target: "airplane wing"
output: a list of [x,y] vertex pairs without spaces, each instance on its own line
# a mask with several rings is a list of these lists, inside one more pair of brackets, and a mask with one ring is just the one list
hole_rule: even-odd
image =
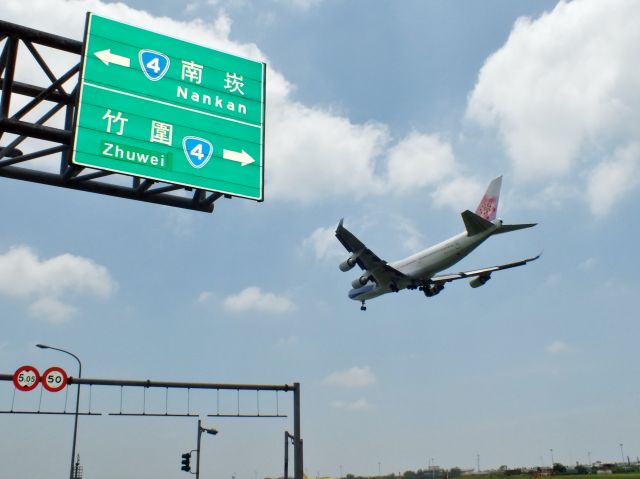
[[493,272],[512,268],[522,266],[530,262],[538,259],[542,254],[538,254],[537,256],[506,264],[484,268],[470,271],[433,276],[430,280],[431,283],[437,283],[441,284],[460,279],[475,277],[484,277],[487,281]]
[[409,277],[387,264],[387,262],[381,259],[361,242],[358,238],[343,226],[343,220],[340,220],[339,224],[335,232],[336,237],[345,248],[355,259],[356,263],[361,269],[370,274],[378,285],[398,284],[399,280],[412,281]]

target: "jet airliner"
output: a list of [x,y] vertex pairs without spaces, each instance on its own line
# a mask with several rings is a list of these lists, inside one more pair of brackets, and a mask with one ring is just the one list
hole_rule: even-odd
[[482,286],[490,279],[493,272],[521,266],[538,259],[540,255],[509,263],[475,270],[455,273],[438,274],[461,260],[492,235],[514,231],[535,226],[537,223],[519,224],[504,224],[502,220],[496,218],[499,196],[502,180],[501,176],[492,180],[487,189],[475,212],[467,210],[461,213],[465,231],[442,242],[401,260],[389,263],[381,259],[361,242],[358,238],[343,226],[343,220],[340,221],[335,232],[336,237],[351,255],[338,266],[341,271],[347,272],[357,265],[364,271],[352,281],[352,288],[348,294],[350,299],[361,302],[361,310],[366,310],[366,301],[390,292],[397,292],[403,289],[420,290],[426,297],[431,297],[441,292],[447,282],[471,277],[470,286],[474,288]]

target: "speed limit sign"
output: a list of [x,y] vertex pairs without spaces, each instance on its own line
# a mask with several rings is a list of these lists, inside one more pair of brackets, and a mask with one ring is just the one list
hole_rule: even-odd
[[40,380],[40,376],[38,370],[32,366],[26,365],[18,368],[15,372],[13,376],[13,383],[16,388],[22,391],[30,391],[34,389],[37,385]]
[[44,388],[51,392],[56,392],[60,391],[66,387],[68,381],[68,377],[66,373],[62,368],[54,366],[48,369],[43,373],[42,378],[42,383]]

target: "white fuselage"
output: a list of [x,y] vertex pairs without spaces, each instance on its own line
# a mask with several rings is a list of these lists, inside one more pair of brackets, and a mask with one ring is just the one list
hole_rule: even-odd
[[500,220],[493,220],[494,226],[481,233],[469,236],[466,231],[404,259],[388,264],[405,275],[409,278],[396,284],[393,290],[391,285],[378,285],[371,281],[360,288],[352,289],[349,293],[349,297],[354,300],[361,301],[368,300],[393,291],[404,289],[411,286],[415,286],[416,282],[425,282],[438,273],[454,265],[475,249],[499,228]]

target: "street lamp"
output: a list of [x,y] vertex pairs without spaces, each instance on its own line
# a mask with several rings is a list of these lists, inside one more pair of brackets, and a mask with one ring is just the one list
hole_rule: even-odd
[[[70,479],[74,479],[74,460],[76,448],[77,431],[78,423],[79,410],[80,392],[80,385],[78,382],[77,387],[76,405],[75,412],[74,427],[71,458],[70,475],[69,474]],[[77,360],[79,368],[78,371],[78,379],[82,378],[81,377],[81,373],[82,367],[80,359],[74,354],[68,351],[61,349],[42,344],[36,344],[37,347],[41,349],[50,349],[58,351],[66,354],[71,356]]]
[[623,450],[623,443],[620,443],[619,446],[620,446],[622,461],[623,464],[625,461]]
[[216,435],[218,432],[218,430],[211,428],[205,428],[201,426],[201,421],[199,418],[198,423],[198,431],[197,444],[196,475],[196,479],[199,479],[200,463],[200,456],[201,436],[203,432],[205,432],[212,435]]
[[550,452],[551,457],[551,461],[552,469],[554,464],[554,459],[553,450],[551,447]]

